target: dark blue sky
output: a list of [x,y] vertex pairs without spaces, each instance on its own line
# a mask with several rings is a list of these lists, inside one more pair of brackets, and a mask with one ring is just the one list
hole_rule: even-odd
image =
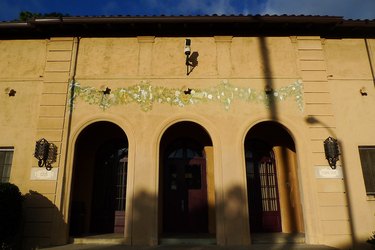
[[347,19],[375,19],[375,0],[0,0],[0,21],[13,20],[18,18],[19,12],[26,11],[41,13],[47,13],[54,12],[67,13],[73,16],[94,15],[185,15],[240,14],[271,14],[320,15],[343,16]]

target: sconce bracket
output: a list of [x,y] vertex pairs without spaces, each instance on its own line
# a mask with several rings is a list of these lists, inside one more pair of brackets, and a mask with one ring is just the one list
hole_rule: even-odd
[[52,163],[56,162],[57,156],[57,147],[54,143],[49,143],[44,137],[36,142],[34,154],[34,156],[38,161],[38,166],[41,167],[45,167],[49,172],[52,168]]
[[336,169],[336,163],[339,159],[340,152],[339,149],[338,141],[334,138],[332,137],[328,137],[324,142],[324,148],[325,156],[327,160],[329,165],[332,169]]

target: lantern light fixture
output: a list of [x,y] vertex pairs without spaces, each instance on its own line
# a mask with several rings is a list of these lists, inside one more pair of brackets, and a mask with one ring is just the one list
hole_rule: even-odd
[[186,39],[185,41],[185,45],[184,52],[187,57],[188,58],[191,53],[191,46],[190,48],[191,44],[191,39]]
[[324,148],[325,156],[329,164],[329,165],[332,169],[336,169],[336,163],[339,159],[340,152],[338,142],[335,138],[329,137],[324,141]]
[[52,163],[56,162],[57,156],[57,147],[54,143],[49,143],[46,139],[42,138],[36,142],[34,154],[34,157],[38,159],[38,166],[41,167],[45,167],[49,172],[52,168]]

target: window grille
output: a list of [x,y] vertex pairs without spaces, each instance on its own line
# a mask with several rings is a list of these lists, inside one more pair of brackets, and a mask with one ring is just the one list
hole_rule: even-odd
[[12,147],[2,147],[4,148],[0,148],[0,182],[2,183],[9,182],[10,174],[12,163],[14,148]]
[[119,211],[125,211],[126,201],[126,192],[127,176],[128,160],[127,156],[125,156],[119,161],[117,173],[116,194],[116,210]]
[[359,152],[361,163],[362,169],[365,185],[367,195],[375,195],[375,146],[360,146],[359,148]]

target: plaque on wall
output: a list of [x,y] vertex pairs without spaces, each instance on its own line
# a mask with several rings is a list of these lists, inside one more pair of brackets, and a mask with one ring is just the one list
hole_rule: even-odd
[[44,168],[34,167],[32,167],[31,172],[30,179],[33,180],[57,180],[58,170],[58,168],[53,168],[49,171]]
[[343,178],[343,174],[341,166],[337,166],[336,169],[332,169],[331,167],[327,166],[315,166],[315,174],[316,178],[331,179],[341,179]]

